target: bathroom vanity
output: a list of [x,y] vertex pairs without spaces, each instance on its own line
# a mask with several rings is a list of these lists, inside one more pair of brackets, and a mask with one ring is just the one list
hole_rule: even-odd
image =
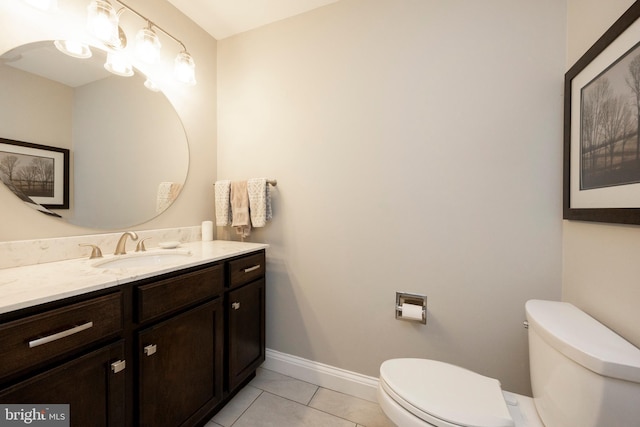
[[[256,368],[265,360],[265,245],[230,242],[196,242],[183,245],[190,255],[170,266],[104,269],[96,266],[96,260],[75,260],[49,264],[52,270],[50,294],[47,298],[46,282],[28,297],[9,291],[19,289],[19,280],[11,282],[7,272],[35,280],[46,271],[46,265],[0,270],[6,283],[0,283],[0,296],[7,288],[8,300],[0,302],[0,399],[0,403],[70,403],[71,426],[201,426],[255,375]],[[87,285],[71,290],[55,270],[66,271],[75,280],[85,276]]]

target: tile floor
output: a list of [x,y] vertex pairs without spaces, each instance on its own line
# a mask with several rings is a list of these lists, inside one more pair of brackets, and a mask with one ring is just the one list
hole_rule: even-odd
[[246,386],[217,414],[204,427],[378,427],[391,427],[395,426],[386,417],[378,405],[372,402],[330,390],[264,369],[259,368],[256,377]]

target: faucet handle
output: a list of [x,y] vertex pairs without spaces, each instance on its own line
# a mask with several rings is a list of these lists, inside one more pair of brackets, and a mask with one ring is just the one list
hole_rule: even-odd
[[88,244],[79,244],[79,246],[86,247],[92,247],[92,251],[90,256],[89,259],[102,258],[103,256],[101,250],[98,245]]
[[142,239],[137,243],[136,247],[135,252],[142,252],[146,251],[146,248],[143,242],[150,239],[150,237],[147,238]]

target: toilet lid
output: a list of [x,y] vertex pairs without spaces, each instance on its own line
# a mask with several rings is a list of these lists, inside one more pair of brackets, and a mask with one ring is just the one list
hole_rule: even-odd
[[424,359],[392,359],[382,363],[380,370],[381,385],[396,402],[415,415],[426,421],[432,422],[433,418],[458,426],[471,427],[511,427],[516,426],[510,415],[503,396],[499,381],[447,363]]

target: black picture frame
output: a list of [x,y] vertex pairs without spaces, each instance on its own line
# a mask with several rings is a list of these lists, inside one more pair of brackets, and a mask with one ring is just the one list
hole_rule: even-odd
[[[616,155],[620,157],[619,163],[625,163],[625,143],[617,142],[608,142],[608,148],[604,149],[605,139],[600,145],[594,144],[587,149],[587,142],[596,139],[585,136],[583,141],[582,133],[593,127],[587,114],[582,118],[583,111],[590,111],[582,98],[584,89],[618,64],[622,64],[623,57],[640,52],[640,0],[635,2],[565,74],[564,90],[563,179],[563,218],[569,220],[589,221],[609,223],[640,224],[640,181],[626,182],[621,180],[591,188],[584,188],[583,179],[586,171],[589,167],[584,159],[589,155],[599,159],[600,164],[607,164],[607,154],[604,153],[609,150],[609,169],[621,167],[613,163]],[[635,132],[639,133],[640,123],[640,106],[633,113],[636,119]],[[639,163],[627,166],[634,169],[634,175],[640,171]],[[596,150],[605,150],[600,154],[594,154]],[[628,136],[617,137],[619,141]],[[614,137],[607,141],[617,141]],[[640,151],[640,138],[637,139]],[[594,161],[590,160],[592,167]]]
[[[70,162],[69,157],[70,151],[67,149],[2,138],[0,138],[0,170],[3,174],[3,180],[8,179],[7,185],[21,198],[27,197],[37,204],[49,209],[69,209],[69,174]],[[46,178],[42,178],[43,173],[35,174],[30,174],[31,178],[24,179],[18,178],[20,167],[24,168],[33,164],[35,159],[41,168],[47,167]],[[12,167],[15,173],[8,174],[8,165],[2,163],[12,157],[13,159]]]

